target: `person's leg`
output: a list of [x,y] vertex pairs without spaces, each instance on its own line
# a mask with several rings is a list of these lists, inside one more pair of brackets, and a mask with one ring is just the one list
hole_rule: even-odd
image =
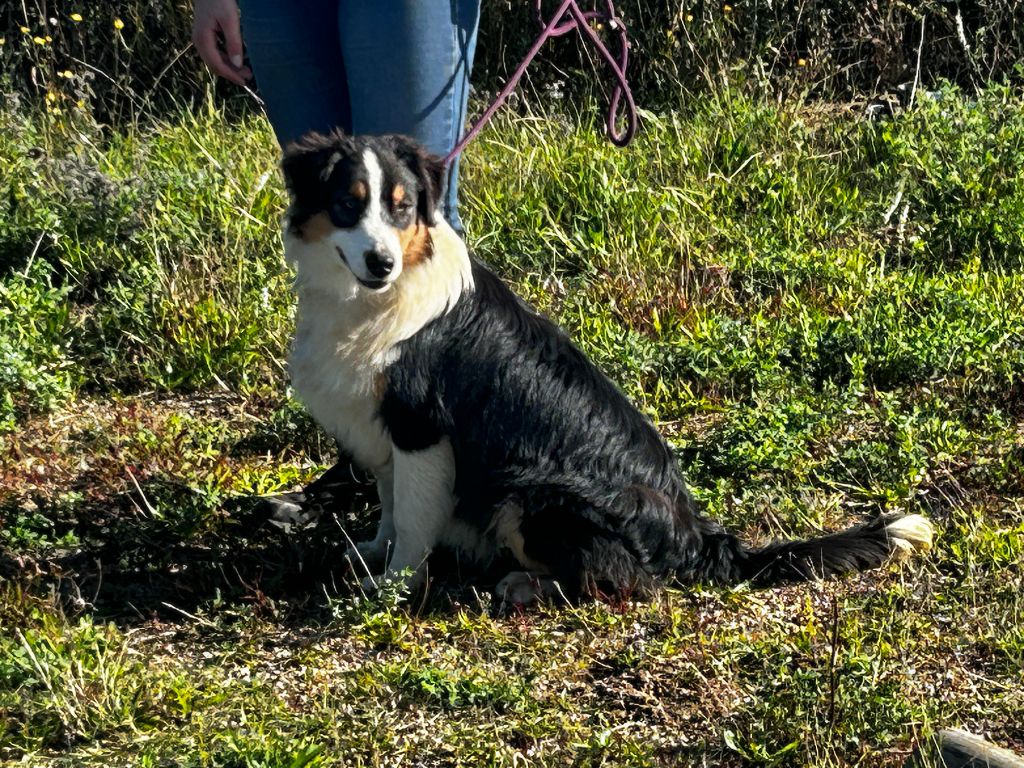
[[[464,126],[470,74],[476,44],[480,0],[339,0],[338,24],[352,108],[352,131],[358,134],[402,133],[417,139],[435,154],[445,156],[460,138]],[[457,208],[458,161],[450,166],[443,214],[460,234],[462,227]]]
[[267,114],[280,144],[284,146],[312,130],[328,132],[338,127],[347,132],[352,132],[348,87],[337,31],[337,0],[311,0],[307,2],[288,2],[284,0],[240,0],[243,39],[251,62],[258,90],[264,100]]

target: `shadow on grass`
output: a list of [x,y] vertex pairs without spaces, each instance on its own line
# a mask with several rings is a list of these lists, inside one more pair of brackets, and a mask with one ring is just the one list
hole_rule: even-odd
[[[52,589],[70,613],[90,612],[100,619],[129,624],[155,619],[180,619],[183,613],[195,614],[215,605],[249,603],[257,610],[271,610],[295,621],[314,620],[325,605],[324,586],[333,592],[345,592],[345,580],[352,581],[346,556],[347,535],[357,541],[372,534],[376,496],[373,486],[356,480],[337,489],[315,522],[302,527],[283,525],[273,519],[270,507],[260,497],[236,498],[223,501],[164,477],[154,477],[134,491],[100,502],[89,500],[39,512],[52,523],[51,533],[65,543],[0,549],[0,579],[21,583],[29,590]],[[15,520],[20,509],[0,506],[0,519]]]
[[[133,491],[99,501],[92,499],[37,510],[37,524],[47,528],[46,535],[33,541],[31,529],[11,547],[0,542],[0,580],[21,585],[26,592],[53,594],[69,615],[86,614],[127,627],[154,620],[173,622],[240,606],[295,626],[329,620],[330,596],[352,594],[364,572],[354,573],[346,553],[349,542],[372,538],[378,520],[376,486],[355,475],[340,483],[336,474],[326,495],[321,487],[311,506],[321,514],[302,526],[280,522],[263,496],[222,499],[164,476],[154,476]],[[429,569],[432,585],[428,594],[415,597],[419,612],[450,611],[454,603],[478,600],[478,590],[489,591],[506,572],[519,568],[508,558],[500,557],[483,569],[463,563],[455,554],[441,551],[431,555]],[[0,503],[0,520],[15,520],[25,515],[22,506]]]

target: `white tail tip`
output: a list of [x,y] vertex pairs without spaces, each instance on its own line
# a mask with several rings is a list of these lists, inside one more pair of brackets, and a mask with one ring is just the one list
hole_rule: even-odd
[[886,525],[886,532],[889,537],[893,547],[893,555],[899,559],[905,559],[918,550],[926,552],[931,549],[934,530],[932,523],[926,518],[917,514],[912,514],[901,517]]

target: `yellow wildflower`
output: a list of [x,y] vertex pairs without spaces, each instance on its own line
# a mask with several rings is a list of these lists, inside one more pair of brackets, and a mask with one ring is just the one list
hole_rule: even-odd
[[124,28],[124,22],[119,18],[114,18],[113,25],[116,30],[120,30]]
[[25,34],[29,34],[30,30],[29,28],[25,26],[21,26],[20,29],[21,33]]
[[687,14],[685,18],[685,19],[687,23],[691,23],[695,17],[691,14]]
[[81,22],[83,19],[82,15],[78,13],[74,13],[70,14],[70,19],[75,22]]
[[723,6],[723,11],[726,15],[727,14],[731,13],[732,9],[731,5],[727,4]]
[[807,63],[806,59],[802,58],[797,59],[797,66],[800,67],[805,67]]
[[33,42],[38,45],[45,45],[46,43],[46,39],[45,41],[42,37],[36,36],[33,37]]

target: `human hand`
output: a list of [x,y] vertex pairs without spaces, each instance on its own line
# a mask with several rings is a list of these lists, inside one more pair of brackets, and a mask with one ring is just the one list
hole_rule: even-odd
[[[251,70],[243,65],[243,47],[241,38],[239,10],[235,0],[195,0],[192,41],[199,55],[212,72],[239,85],[245,85],[252,76]],[[223,38],[223,47],[221,47],[219,38]]]

